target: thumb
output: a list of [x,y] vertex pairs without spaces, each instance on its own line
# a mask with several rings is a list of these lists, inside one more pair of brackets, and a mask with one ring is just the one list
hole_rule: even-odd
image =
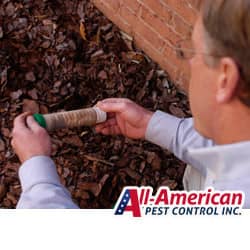
[[26,112],[22,114],[15,118],[14,123],[14,128],[23,130],[26,129],[27,129],[26,123],[26,119],[29,114],[30,116],[30,112]]
[[41,126],[37,123],[33,117],[34,116],[28,116],[26,121],[27,125],[32,131],[36,131],[37,129],[41,129]]
[[110,113],[110,112],[115,113],[120,113],[126,110],[127,106],[127,103],[123,102],[98,102],[96,106],[100,108],[103,111]]

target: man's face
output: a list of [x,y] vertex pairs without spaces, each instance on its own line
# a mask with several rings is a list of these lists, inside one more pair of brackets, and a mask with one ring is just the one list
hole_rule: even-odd
[[215,122],[216,112],[217,108],[215,99],[216,83],[218,77],[218,73],[216,69],[206,65],[204,59],[204,54],[201,53],[207,53],[203,31],[203,23],[199,17],[195,25],[192,37],[193,42],[193,46],[196,53],[190,61],[191,77],[189,85],[189,94],[190,104],[194,119],[194,126],[199,133],[208,138],[213,138],[213,130]]

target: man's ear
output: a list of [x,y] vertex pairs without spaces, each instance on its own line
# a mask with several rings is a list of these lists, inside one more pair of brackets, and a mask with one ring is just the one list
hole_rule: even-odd
[[234,60],[228,57],[226,57],[221,59],[219,65],[218,64],[219,70],[219,77],[217,83],[216,98],[217,102],[221,104],[229,102],[236,94],[237,87],[239,80],[240,77],[239,72],[237,65]]

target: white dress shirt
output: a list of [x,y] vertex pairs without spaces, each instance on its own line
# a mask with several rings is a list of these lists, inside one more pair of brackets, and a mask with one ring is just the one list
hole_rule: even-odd
[[189,165],[186,170],[183,182],[185,190],[202,190],[208,187],[212,187],[218,190],[237,190],[245,192],[245,208],[250,208],[250,141],[224,145],[215,145],[214,142],[203,137],[193,128],[193,118],[185,119],[180,119],[162,112],[158,110],[151,119],[146,132],[146,139],[155,144],[167,149],[175,154],[180,159]]

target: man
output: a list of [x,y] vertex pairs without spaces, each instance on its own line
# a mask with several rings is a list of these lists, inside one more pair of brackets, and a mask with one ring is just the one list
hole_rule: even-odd
[[[159,111],[153,113],[144,109],[128,99],[107,99],[97,104],[99,108],[109,113],[109,119],[104,123],[96,126],[96,131],[105,134],[120,134],[135,139],[143,138],[170,150],[179,158],[188,164],[184,177],[184,187],[188,190],[194,189],[199,190],[210,186],[220,190],[242,190],[245,194],[245,208],[250,208],[250,132],[249,128],[250,120],[250,25],[250,0],[204,0],[203,5],[192,35],[193,50],[183,48],[182,54],[191,52],[192,56],[189,61],[191,70],[191,77],[188,89],[193,119],[180,119]],[[32,203],[33,195],[31,190],[45,182],[50,182],[57,187],[58,193],[53,192],[53,198],[60,197],[60,201],[54,206],[73,206],[63,187],[57,182],[53,183],[56,176],[53,163],[48,157],[49,153],[48,148],[49,140],[47,134],[39,128],[29,116],[27,120],[27,126],[35,129],[28,139],[20,129],[25,124],[24,114],[15,121],[13,140],[13,145],[20,159],[24,162],[20,172],[20,176],[23,189],[23,193],[19,202],[20,208]],[[31,151],[26,155],[27,149],[23,147],[20,135],[23,133],[23,141],[34,141],[42,146],[35,152]],[[37,172],[45,178],[41,181],[33,180],[32,173],[39,180]],[[33,186],[25,184],[30,175],[30,181],[34,182]],[[48,193],[52,187],[48,186],[42,190]],[[36,161],[36,155],[47,155],[46,159],[38,157]],[[39,205],[46,206],[46,198]],[[49,174],[44,174],[47,170]]]

